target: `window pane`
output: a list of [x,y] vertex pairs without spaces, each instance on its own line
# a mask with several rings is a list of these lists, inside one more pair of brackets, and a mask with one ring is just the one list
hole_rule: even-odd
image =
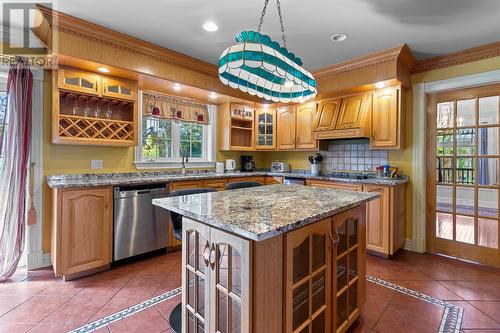
[[202,141],[202,125],[194,124],[193,123],[191,130],[191,140],[194,141]]
[[190,139],[190,124],[188,123],[180,123],[179,126],[180,140],[183,141],[189,141]]
[[493,189],[479,188],[478,191],[478,216],[494,217],[494,218],[498,217],[498,189]]
[[460,157],[462,158],[457,158],[456,177],[456,183],[459,184],[467,184],[471,185],[474,184],[474,159],[472,158],[468,158]]
[[202,157],[202,146],[201,142],[193,142],[192,145],[191,153],[191,157],[200,158]]
[[453,238],[453,219],[451,214],[440,213],[436,213],[436,237],[441,238],[452,240]]
[[498,127],[491,127],[489,128],[479,128],[478,133],[478,151],[479,155],[498,155]]
[[459,213],[472,215],[475,213],[474,206],[474,188],[460,187],[456,187],[456,212]]
[[475,99],[470,99],[468,100],[463,100],[457,101],[457,127],[471,126],[475,126]]
[[443,103],[438,103],[437,106],[437,128],[449,128],[453,127],[454,111],[454,106],[453,102],[445,102]]
[[148,159],[164,158],[171,157],[171,121],[148,116],[143,118],[143,158]]
[[448,212],[452,212],[453,206],[453,187],[449,186],[445,186],[440,185],[436,186],[436,209],[439,211]]
[[457,144],[457,155],[473,155],[474,153],[475,139],[475,130],[471,128],[472,129],[463,129],[457,130],[456,138]]
[[453,183],[454,179],[453,174],[454,176],[454,159],[452,158],[438,158],[437,161],[437,182],[440,183]]
[[436,137],[437,151],[437,155],[453,155],[454,138],[453,134],[453,130],[447,130],[445,131],[438,131]]
[[484,246],[497,249],[498,247],[498,221],[496,220],[485,219],[479,218],[478,221],[478,245]]
[[474,244],[474,218],[472,217],[463,216],[457,215],[456,218],[456,240],[462,242],[472,244]]
[[499,105],[499,96],[489,97],[479,98],[479,125],[492,124],[498,124],[499,110],[498,111]]
[[478,171],[478,184],[485,186],[492,186],[498,184],[498,158],[479,158]]

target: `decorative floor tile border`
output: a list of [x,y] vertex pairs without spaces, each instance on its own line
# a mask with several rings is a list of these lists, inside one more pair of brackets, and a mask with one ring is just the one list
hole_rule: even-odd
[[[444,307],[444,312],[441,321],[438,333],[459,333],[463,317],[463,308],[445,301],[419,292],[393,283],[391,282],[367,275],[367,281],[371,282],[409,296],[434,304]],[[73,330],[69,333],[89,333],[117,321],[144,310],[178,295],[182,293],[182,288],[180,287],[160,295],[147,300],[141,303],[132,306],[103,318]]]
[[434,297],[422,293],[393,283],[391,282],[367,275],[367,281],[368,281],[407,295],[434,304],[439,305],[444,307],[444,312],[440,324],[439,333],[459,333],[461,327],[463,316],[463,308],[459,306]]
[[157,304],[165,301],[174,297],[182,293],[182,289],[183,288],[179,287],[158,296],[156,296],[141,303],[137,304],[115,313],[70,331],[70,333],[87,333],[92,332],[98,329],[117,321],[147,309]]

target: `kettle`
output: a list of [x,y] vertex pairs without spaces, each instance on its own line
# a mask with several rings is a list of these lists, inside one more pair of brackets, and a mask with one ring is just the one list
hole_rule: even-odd
[[236,163],[234,159],[229,159],[227,160],[226,161],[226,171],[234,171],[236,168]]

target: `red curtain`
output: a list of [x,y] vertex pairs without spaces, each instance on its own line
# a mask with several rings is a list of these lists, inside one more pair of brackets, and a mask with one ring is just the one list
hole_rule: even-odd
[[31,71],[20,59],[16,65],[12,65],[8,73],[7,86],[7,93],[8,99],[6,120],[7,124],[3,133],[1,142],[2,146],[2,157],[0,161],[0,173],[3,177],[0,181],[0,282],[7,279],[15,272],[24,248],[25,225],[28,199],[27,185],[31,137],[31,106],[33,77]]

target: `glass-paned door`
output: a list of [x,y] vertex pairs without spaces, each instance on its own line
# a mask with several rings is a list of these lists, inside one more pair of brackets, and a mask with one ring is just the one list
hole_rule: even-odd
[[272,109],[256,109],[256,120],[255,124],[256,138],[256,143],[255,148],[261,150],[270,150],[275,149],[276,145],[275,139],[276,137],[276,110]]
[[496,265],[500,265],[499,239],[499,175],[500,85],[495,85],[430,95],[427,114],[427,137],[428,141],[427,176],[428,214],[427,218],[428,234],[428,251]]

